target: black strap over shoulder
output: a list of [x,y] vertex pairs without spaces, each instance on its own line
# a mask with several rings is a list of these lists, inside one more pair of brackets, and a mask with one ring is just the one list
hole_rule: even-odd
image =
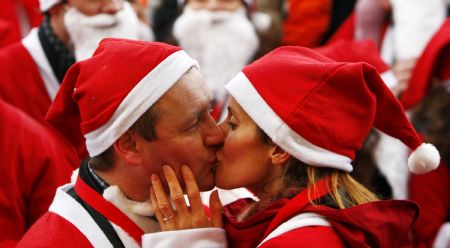
[[74,199],[82,205],[83,207],[89,214],[97,224],[103,232],[112,245],[116,248],[125,248],[125,247],[115,230],[109,221],[102,215],[93,208],[90,206],[80,198],[73,188],[71,188],[67,193]]

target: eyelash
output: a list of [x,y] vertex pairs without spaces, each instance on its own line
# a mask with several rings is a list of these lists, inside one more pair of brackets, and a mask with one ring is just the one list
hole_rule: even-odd
[[237,128],[237,124],[234,123],[230,121],[227,121],[226,123],[228,127],[232,130],[235,130]]

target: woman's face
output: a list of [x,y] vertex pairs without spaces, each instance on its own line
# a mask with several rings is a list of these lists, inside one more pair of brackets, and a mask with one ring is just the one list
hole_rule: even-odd
[[233,97],[229,100],[228,115],[226,119],[219,125],[224,130],[226,137],[222,148],[217,151],[217,157],[218,161],[215,173],[215,182],[217,187],[225,189],[231,189],[241,187],[247,187],[255,193],[263,189],[265,182],[271,179],[271,165],[270,154],[274,145],[264,144],[262,141],[256,125],[253,121],[241,107]]

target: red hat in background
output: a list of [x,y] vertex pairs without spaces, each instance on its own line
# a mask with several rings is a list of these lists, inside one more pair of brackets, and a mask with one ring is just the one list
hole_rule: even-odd
[[58,93],[46,116],[47,121],[61,132],[75,147],[80,148],[85,144],[88,152],[91,157],[98,155],[106,150],[124,133],[166,92],[193,66],[198,67],[197,62],[191,58],[180,48],[162,43],[134,41],[122,39],[103,39],[92,58],[76,63],[70,68],[65,77]]
[[329,44],[313,49],[321,54],[338,62],[365,62],[371,65],[376,68],[386,85],[391,89],[398,83],[392,71],[388,65],[384,62],[380,56],[377,46],[374,41],[370,40],[362,40],[358,41],[354,40],[338,40]]
[[444,81],[450,78],[450,19],[447,19],[429,42],[417,62],[412,72],[408,87],[402,94],[400,97],[400,101],[403,105],[405,109],[410,109],[420,102],[425,96],[432,85],[433,77],[438,76],[443,81]]
[[414,151],[409,158],[408,164],[411,171],[415,173],[424,173],[437,168],[440,161],[439,153],[432,144],[424,144],[404,113],[402,107],[373,67],[365,63],[349,63],[337,62],[306,48],[296,47],[280,47],[253,63],[245,67],[226,87],[230,93],[256,123],[279,146],[298,159],[312,166],[334,168],[349,172],[353,170],[351,162],[354,158],[356,150],[360,149],[371,128],[374,127],[391,136],[397,138]]

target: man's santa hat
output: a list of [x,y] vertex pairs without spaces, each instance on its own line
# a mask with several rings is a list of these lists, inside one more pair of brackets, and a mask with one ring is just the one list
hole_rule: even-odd
[[417,104],[424,98],[431,86],[433,81],[433,78],[437,76],[442,81],[446,81],[450,79],[450,19],[447,19],[429,42],[416,63],[411,76],[408,87],[402,94],[400,97],[400,101],[403,105],[405,109],[409,109],[413,107]]
[[93,56],[89,59],[74,64],[67,72],[60,89],[46,116],[47,121],[61,132],[76,147],[80,149],[85,144],[90,157],[99,155],[112,145],[122,135],[166,92],[192,67],[198,67],[197,62],[191,58],[181,49],[164,43],[135,41],[109,38],[102,41]]
[[225,86],[229,92],[256,123],[278,145],[296,158],[312,166],[334,168],[349,172],[353,170],[350,162],[354,159],[356,150],[360,149],[371,128],[374,127],[391,136],[397,138],[414,151],[409,158],[408,164],[411,171],[420,174],[437,168],[440,160],[439,153],[433,145],[423,143],[406,116],[399,102],[383,82],[376,70],[366,63],[349,63],[337,62],[306,48],[296,47],[283,47],[275,50],[248,66]]
[[391,89],[397,85],[398,83],[392,71],[388,65],[383,61],[380,55],[377,47],[374,41],[370,40],[337,40],[326,45],[313,49],[321,54],[338,62],[365,62],[373,66],[379,72],[381,77],[387,86]]
[[52,7],[58,3],[62,2],[62,0],[41,0],[39,1],[40,5],[40,8],[41,12],[45,12],[47,11]]

